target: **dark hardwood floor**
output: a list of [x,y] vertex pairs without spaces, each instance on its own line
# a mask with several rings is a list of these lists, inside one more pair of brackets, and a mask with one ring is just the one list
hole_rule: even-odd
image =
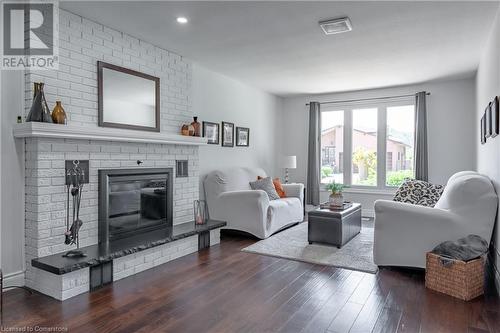
[[464,302],[424,289],[424,275],[420,272],[388,269],[383,269],[376,275],[240,252],[241,248],[249,245],[256,240],[234,235],[224,237],[220,245],[179,259],[120,281],[92,293],[78,296],[63,303],[37,293],[31,295],[20,289],[5,292],[2,332],[15,327],[65,328],[71,332],[321,332],[500,332],[500,299],[494,296],[484,296],[470,302]]

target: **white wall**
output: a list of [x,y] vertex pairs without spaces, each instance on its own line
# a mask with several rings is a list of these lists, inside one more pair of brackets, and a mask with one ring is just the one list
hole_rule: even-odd
[[[209,172],[217,168],[237,166],[260,167],[273,176],[278,175],[281,170],[277,169],[277,165],[279,140],[276,129],[280,127],[280,110],[281,98],[272,95],[237,81],[194,64],[193,68],[192,105],[194,115],[198,116],[200,121],[207,121],[219,123],[222,121],[231,122],[237,126],[250,128],[250,147],[223,147],[219,144],[200,147],[199,151],[200,171],[200,180]],[[201,186],[199,191],[204,192]]]
[[1,108],[1,173],[1,218],[1,263],[6,285],[22,285],[24,281],[24,178],[24,143],[20,141],[15,142],[12,133],[12,125],[23,112],[24,94],[23,96],[24,84],[23,71],[2,71]]
[[[479,141],[479,128],[480,120],[488,103],[492,100],[495,95],[500,96],[500,10],[487,43],[484,49],[476,79],[476,87],[477,101],[475,117],[472,127],[475,129],[475,142],[477,146],[477,170],[489,176],[492,180],[495,186],[497,193],[500,193],[500,137],[487,140],[486,144],[482,145]],[[500,275],[499,271],[500,261],[500,237],[499,218],[497,217],[496,229],[493,238],[496,250],[497,283],[500,287]]]
[[[409,94],[424,90],[431,93],[427,100],[428,118],[429,164],[429,178],[432,183],[445,184],[449,176],[458,171],[475,169],[476,133],[470,124],[475,122],[474,113],[475,103],[474,78],[460,80],[436,82],[408,86],[332,94],[295,97],[285,98],[283,102],[283,120],[282,131],[283,141],[281,149],[284,155],[297,155],[298,168],[290,172],[292,180],[306,183],[308,119],[308,108],[304,105],[310,101],[320,101],[345,100]],[[347,192],[347,198],[364,204],[364,214],[370,216],[373,211],[373,201],[379,198],[391,198],[391,194],[372,193],[372,194]],[[321,196],[326,200],[326,193]]]

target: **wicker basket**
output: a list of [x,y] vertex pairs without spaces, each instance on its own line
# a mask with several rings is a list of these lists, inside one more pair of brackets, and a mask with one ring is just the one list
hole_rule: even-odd
[[467,301],[477,297],[483,294],[484,280],[484,259],[483,257],[467,262],[452,259],[452,263],[446,266],[442,262],[440,256],[429,252],[426,256],[426,267],[425,284],[427,288]]

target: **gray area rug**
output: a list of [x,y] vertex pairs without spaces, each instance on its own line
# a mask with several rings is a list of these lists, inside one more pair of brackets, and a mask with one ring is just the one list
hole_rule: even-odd
[[307,232],[308,224],[305,222],[258,242],[241,250],[247,252],[271,256],[295,260],[310,263],[337,267],[376,274],[378,268],[373,262],[373,239],[374,235],[372,227],[366,227],[364,222],[361,233],[354,238],[340,249],[336,247],[316,244],[309,244],[307,238]]

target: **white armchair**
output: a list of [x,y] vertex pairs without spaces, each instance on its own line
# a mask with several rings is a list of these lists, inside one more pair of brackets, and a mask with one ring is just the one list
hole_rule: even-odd
[[304,188],[303,184],[286,184],[282,185],[288,197],[276,200],[270,200],[267,194],[261,190],[251,190],[249,182],[257,180],[257,176],[265,177],[266,173],[262,169],[240,168],[232,168],[230,169],[213,171],[205,177],[204,182],[205,197],[208,205],[210,218],[228,222],[226,228],[250,233],[262,239],[290,225],[303,220],[303,196]]
[[375,204],[374,263],[380,266],[400,266],[425,268],[425,254],[443,241],[454,240],[475,233],[490,242],[496,214],[498,199],[491,181],[487,177],[471,171],[463,171],[450,177],[442,195],[434,208],[378,199]]

